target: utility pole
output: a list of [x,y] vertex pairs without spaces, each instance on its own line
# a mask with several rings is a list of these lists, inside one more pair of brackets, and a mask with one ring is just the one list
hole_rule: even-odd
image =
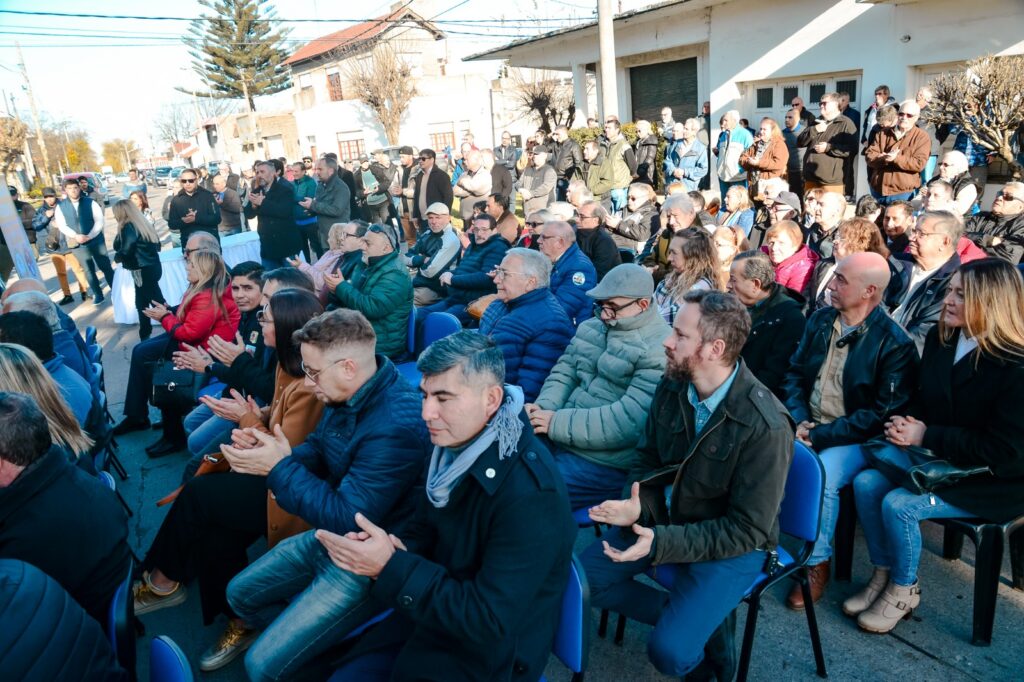
[[16,46],[21,73],[25,82],[26,92],[29,101],[37,138],[42,156],[44,170],[42,174],[46,179],[46,183],[50,183],[49,170],[50,167],[48,154],[39,119],[37,107],[33,94],[30,80],[28,75],[21,48],[20,43],[16,42]]
[[618,116],[618,107],[614,38],[612,0],[598,0],[599,50],[603,116],[606,120],[610,116]]

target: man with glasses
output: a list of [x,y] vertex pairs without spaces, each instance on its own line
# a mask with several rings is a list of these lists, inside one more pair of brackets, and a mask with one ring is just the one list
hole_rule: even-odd
[[796,194],[789,192],[780,192],[775,198],[766,202],[769,213],[769,224],[774,225],[784,220],[798,221],[801,208],[799,199]]
[[191,235],[199,231],[208,233],[219,241],[219,226],[221,221],[220,208],[212,193],[198,185],[199,175],[195,169],[189,168],[182,171],[178,179],[181,183],[182,189],[172,199],[168,213],[167,222],[170,230],[179,234],[181,245],[187,244]]
[[872,196],[884,207],[895,201],[909,201],[921,184],[921,172],[927,163],[931,147],[931,142],[927,132],[917,126],[920,110],[915,101],[907,100],[900,104],[897,125],[893,128],[881,128],[865,150],[866,163],[870,170],[869,176]]
[[621,258],[618,247],[610,233],[604,226],[609,213],[601,203],[596,200],[592,200],[580,205],[577,226],[577,243],[582,251],[593,263],[597,273],[598,281],[602,280],[606,274],[621,263]]
[[827,192],[833,192],[845,196],[845,159],[857,152],[857,131],[851,120],[839,113],[839,96],[836,92],[823,95],[820,102],[821,117],[803,131],[798,138],[798,145],[802,148],[806,148],[803,165],[804,191],[820,187]]
[[416,270],[413,279],[414,305],[418,307],[435,303],[444,297],[445,291],[439,279],[441,275],[449,271],[457,264],[461,251],[461,244],[459,238],[451,224],[449,208],[442,203],[436,202],[428,207],[427,212],[428,229],[421,232],[415,244],[404,257],[405,265]]
[[[235,437],[247,446],[221,446],[234,471],[266,476],[267,487],[283,510],[302,519],[314,528],[339,534],[357,533],[367,518],[399,535],[415,509],[414,486],[422,475],[429,451],[429,441],[420,413],[421,396],[399,374],[389,359],[375,354],[376,336],[368,319],[354,310],[336,310],[314,318],[295,334],[303,361],[306,383],[326,406],[316,428],[302,444],[289,443],[278,426],[273,435],[247,428]],[[281,542],[229,582],[227,600],[249,629],[264,630],[246,654],[246,669],[251,679],[280,679],[313,674],[303,667],[343,639],[351,630],[375,614],[378,607],[367,599],[372,580],[340,569],[331,562],[314,529]]]
[[295,220],[295,208],[296,203],[294,190],[290,183],[277,176],[274,164],[268,160],[258,164],[257,171],[261,186],[250,193],[244,214],[250,219],[258,218],[257,229],[260,240],[260,255],[264,268],[268,270],[288,266],[287,260],[296,256],[301,249],[303,237],[296,227]]
[[524,227],[519,238],[512,244],[516,247],[538,250],[540,242],[540,232],[541,228],[546,222],[559,219],[548,209],[544,209],[527,215],[524,223]]
[[586,293],[593,303],[595,318],[582,321],[574,338],[545,381],[536,401],[525,406],[536,435],[544,436],[566,483],[573,509],[599,504],[607,499],[618,498],[626,481],[627,472],[636,461],[636,450],[653,396],[667,362],[661,344],[671,331],[652,304],[654,282],[650,274],[638,265],[624,264],[613,269],[599,285]]
[[418,230],[427,229],[426,213],[429,205],[439,202],[451,209],[454,197],[450,179],[447,174],[436,166],[436,155],[434,150],[427,148],[420,151],[418,158],[421,172],[417,178],[414,187],[412,206],[413,210],[412,216]]
[[791,102],[792,110],[797,112],[797,114],[804,127],[814,126],[815,121],[815,117],[805,106],[803,99],[800,97],[794,97]]
[[539,231],[535,241],[541,251],[552,263],[552,267],[549,285],[552,293],[560,302],[575,326],[592,316],[592,302],[586,294],[598,283],[596,271],[592,262],[580,249],[576,241],[575,231],[569,223],[559,220],[551,220],[540,223],[535,229]]
[[1020,264],[1024,258],[1024,182],[1008,182],[995,197],[990,212],[982,212],[967,219],[965,228],[966,236],[978,246],[984,249],[988,255],[1003,259],[1015,265]]

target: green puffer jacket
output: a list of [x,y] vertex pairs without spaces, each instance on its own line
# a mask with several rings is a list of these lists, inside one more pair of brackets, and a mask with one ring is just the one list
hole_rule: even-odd
[[545,381],[536,403],[541,409],[554,410],[548,433],[549,439],[585,459],[600,464],[626,470],[635,464],[637,456],[636,446],[643,430],[656,387],[661,379],[667,361],[662,343],[671,330],[653,306],[636,317],[619,320],[617,326],[609,327],[595,317],[580,324],[576,335]]
[[347,281],[340,283],[334,292],[342,306],[363,313],[371,324],[377,336],[376,352],[393,359],[401,357],[407,350],[407,334],[409,317],[413,306],[413,287],[407,269],[399,263],[397,250],[389,254],[368,259],[368,264],[363,270],[361,279],[354,285]]

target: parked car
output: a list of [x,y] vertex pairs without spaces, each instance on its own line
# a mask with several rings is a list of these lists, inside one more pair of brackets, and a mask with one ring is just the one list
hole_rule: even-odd
[[159,166],[153,172],[153,180],[155,185],[159,187],[165,187],[169,185],[168,179],[173,169],[171,166]]
[[172,169],[168,178],[167,182],[167,186],[170,187],[173,183],[180,175],[186,168],[186,166],[177,166]]
[[63,180],[72,179],[78,180],[81,177],[86,177],[91,191],[95,190],[99,193],[103,200],[103,206],[109,205],[109,194],[107,185],[101,174],[97,172],[76,172],[63,175]]
[[123,184],[129,182],[129,177],[127,173],[119,173],[115,178],[116,182]]

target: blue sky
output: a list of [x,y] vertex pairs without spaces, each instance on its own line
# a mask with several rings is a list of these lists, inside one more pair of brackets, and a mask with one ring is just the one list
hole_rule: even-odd
[[[55,120],[68,120],[89,132],[92,146],[98,150],[102,141],[118,137],[132,138],[146,147],[161,106],[189,99],[173,88],[199,86],[187,50],[179,37],[188,31],[188,21],[160,21],[32,16],[0,13],[0,89],[8,97],[0,111],[6,111],[14,94],[14,105],[23,119],[30,123],[28,101],[24,94],[14,42],[20,41],[39,110]],[[159,2],[132,0],[0,0],[0,10],[194,18],[204,9],[194,0],[179,0]],[[282,17],[286,8],[288,18],[363,19],[387,13],[391,3],[372,0],[360,9],[355,3],[342,3],[325,0],[280,0],[274,4]],[[551,18],[589,17],[595,4],[579,0],[512,0],[501,3],[506,15],[520,22],[525,18],[549,18],[543,30],[557,26]],[[444,12],[443,19],[476,21],[498,19],[488,0],[435,0],[436,12]],[[471,24],[448,26],[453,31],[466,31],[456,38],[480,48],[512,41],[513,36],[538,32],[525,27],[494,28],[479,31]],[[351,22],[292,23],[291,41],[305,41],[351,26]]]

